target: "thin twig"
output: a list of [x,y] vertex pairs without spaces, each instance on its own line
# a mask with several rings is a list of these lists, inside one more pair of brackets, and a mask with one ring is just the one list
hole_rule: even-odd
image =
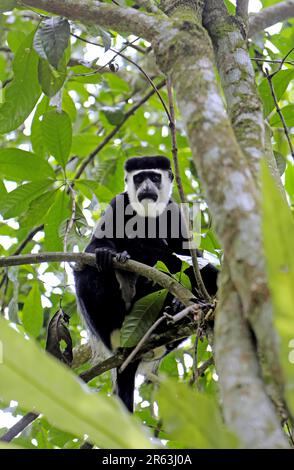
[[163,316],[159,318],[158,318],[154,324],[150,327],[141,339],[136,346],[125,360],[121,366],[118,373],[122,373],[131,362],[145,343],[152,333],[166,318],[167,317]]
[[289,425],[288,421],[287,420],[285,424],[289,435],[289,439],[291,443],[292,447],[294,447],[293,433]]
[[198,365],[198,352],[199,336],[198,332],[199,328],[199,326],[197,329],[194,347],[193,362],[193,369],[192,378],[190,384],[191,385],[195,383],[197,384],[198,374],[197,363]]
[[124,371],[126,368],[133,360],[137,354],[142,348],[142,347],[147,341],[155,329],[165,320],[170,320],[174,323],[182,319],[191,313],[196,313],[197,305],[193,305],[186,308],[174,316],[167,315],[165,314],[156,321],[147,331],[126,359],[121,366],[119,370],[120,373]]
[[202,375],[208,368],[209,367],[214,364],[214,359],[212,355],[210,358],[205,361],[202,365],[197,368],[197,376],[199,377],[203,376]]
[[294,62],[292,61],[287,61],[280,59],[266,59],[255,57],[251,58],[250,59],[250,60],[260,62],[272,63],[276,63],[281,64],[281,63],[289,65],[294,66]]
[[[131,108],[129,110],[124,116],[121,122],[108,134],[106,136],[102,142],[95,148],[87,158],[83,160],[79,168],[74,177],[74,180],[78,179],[84,171],[88,164],[91,163],[96,156],[108,143],[116,134],[119,130],[132,115],[144,104],[148,101],[150,97],[156,93],[153,88],[150,92],[145,95],[138,103]],[[161,81],[157,88],[158,89],[162,88],[165,84],[165,81]]]
[[30,412],[25,415],[13,426],[0,438],[0,442],[11,442],[13,438],[14,438],[20,433],[28,426],[34,421],[36,420],[39,415],[40,414],[32,413],[34,412]]
[[[110,47],[109,50],[115,53],[116,54],[110,61],[110,62],[94,71],[88,74],[89,75],[93,74],[98,73],[106,66],[115,59],[116,56],[119,56],[136,67],[144,76],[153,88],[159,99],[166,113],[169,120],[170,122],[170,117],[168,109],[158,89],[151,78],[150,77],[144,70],[141,66],[140,66],[133,60],[129,58],[121,52],[126,49],[130,45],[126,45],[119,51],[115,50],[115,49]],[[71,35],[78,39],[79,39],[84,42],[100,47],[104,47],[103,45],[85,39],[73,33],[71,33]],[[134,42],[140,38],[136,38],[133,42]]]
[[289,55],[294,51],[294,46],[293,49],[292,47],[281,61],[279,66],[277,70],[275,70],[272,74],[271,72],[270,77],[273,78],[281,69]]
[[71,216],[67,224],[64,237],[64,252],[67,252],[67,246],[68,236],[70,232],[74,225],[76,218],[76,194],[74,190],[70,184],[68,184],[68,189],[71,195],[72,201],[72,205]]
[[[169,106],[169,115],[170,117],[169,126],[171,130],[172,144],[172,152],[175,174],[176,182],[180,198],[182,204],[186,204],[186,199],[181,178],[179,165],[178,158],[178,153],[176,137],[176,127],[174,106],[171,77],[167,77],[167,86]],[[196,282],[196,289],[201,297],[205,300],[209,302],[211,299],[203,282],[198,263],[197,256],[197,250],[193,249],[189,240],[189,248],[192,260],[194,275]],[[185,221],[185,222],[189,227],[191,234],[191,221]]]
[[294,150],[287,126],[283,115],[278,103],[274,88],[272,81],[273,76],[278,72],[274,72],[274,74],[269,74],[267,70],[265,70],[266,75],[269,85],[271,93],[272,96],[274,101],[276,110],[281,120],[284,131],[290,150],[291,155],[294,161]]

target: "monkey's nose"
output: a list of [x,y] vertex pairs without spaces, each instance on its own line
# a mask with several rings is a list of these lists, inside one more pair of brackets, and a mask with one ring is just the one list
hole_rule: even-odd
[[159,196],[155,193],[150,191],[143,191],[138,194],[138,199],[140,203],[143,199],[150,199],[155,202],[157,201],[158,197]]

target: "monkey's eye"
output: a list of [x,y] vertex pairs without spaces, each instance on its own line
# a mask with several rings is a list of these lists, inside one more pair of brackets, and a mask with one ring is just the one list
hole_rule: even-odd
[[160,183],[161,181],[161,175],[156,173],[153,173],[150,177],[151,181],[155,183]]
[[138,174],[133,177],[134,183],[138,185],[142,183],[144,181],[145,175],[141,173]]

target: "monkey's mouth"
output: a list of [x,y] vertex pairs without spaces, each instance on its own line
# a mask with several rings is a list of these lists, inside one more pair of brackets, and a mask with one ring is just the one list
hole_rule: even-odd
[[144,192],[139,194],[138,193],[138,198],[139,202],[141,202],[145,199],[147,199],[151,200],[155,202],[157,201],[158,197],[155,193],[151,192]]

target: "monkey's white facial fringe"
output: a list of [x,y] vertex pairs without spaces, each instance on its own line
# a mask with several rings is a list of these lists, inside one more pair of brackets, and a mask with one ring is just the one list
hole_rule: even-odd
[[143,199],[140,203],[137,196],[138,192],[135,187],[133,181],[133,176],[137,173],[144,171],[145,170],[136,171],[126,174],[126,185],[125,190],[127,191],[130,203],[132,207],[137,213],[140,217],[149,217],[153,218],[157,217],[163,213],[167,206],[171,196],[172,192],[172,182],[169,177],[168,172],[159,169],[155,170],[151,170],[155,172],[161,174],[162,178],[161,188],[157,190],[158,198],[156,202],[151,199]]

